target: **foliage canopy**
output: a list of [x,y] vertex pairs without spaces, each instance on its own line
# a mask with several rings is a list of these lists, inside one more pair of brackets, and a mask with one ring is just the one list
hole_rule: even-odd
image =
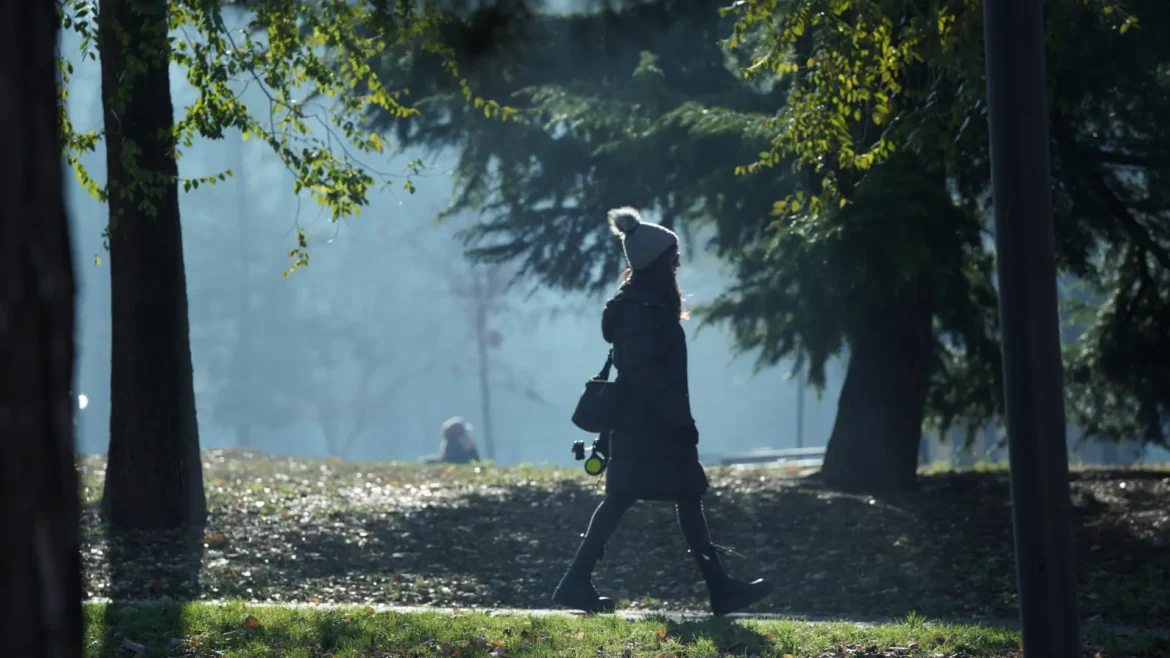
[[[523,48],[490,53],[491,60],[468,74],[495,97],[511,99],[525,110],[507,124],[483,122],[459,102],[458,91],[435,74],[441,62],[417,48],[399,49],[384,55],[377,68],[417,91],[417,106],[436,110],[395,124],[402,146],[460,147],[453,210],[478,209],[482,222],[466,233],[473,255],[490,260],[515,260],[540,281],[569,288],[602,290],[620,266],[620,255],[606,235],[602,210],[620,203],[656,210],[664,224],[715,234],[709,245],[733,265],[737,284],[703,312],[705,321],[728,321],[743,349],[758,350],[761,366],[791,357],[820,384],[825,362],[865,329],[866,309],[881,308],[900,285],[927,282],[937,340],[929,403],[938,424],[981,425],[1001,411],[990,202],[980,1],[746,0],[728,8],[699,2],[667,24],[655,23],[657,4],[609,13],[541,18]],[[1054,211],[1058,227],[1058,262],[1063,272],[1088,283],[1106,303],[1068,356],[1074,419],[1091,433],[1133,437],[1133,419],[1144,413],[1147,437],[1164,436],[1170,405],[1159,399],[1158,372],[1131,353],[1118,353],[1123,335],[1165,364],[1165,349],[1152,344],[1152,329],[1167,312],[1164,287],[1137,284],[1166,276],[1170,233],[1156,180],[1166,141],[1153,114],[1164,104],[1168,55],[1156,36],[1168,13],[1158,2],[1067,1],[1048,3],[1049,89],[1053,104]]]
[[[222,139],[234,130],[268,145],[293,175],[293,193],[305,192],[330,211],[332,219],[359,214],[379,180],[389,185],[396,178],[407,192],[414,189],[410,176],[421,165],[412,161],[403,175],[382,171],[364,161],[386,153],[385,137],[367,129],[363,121],[374,112],[402,119],[419,113],[405,102],[411,90],[387,85],[369,63],[387,49],[409,43],[440,59],[444,76],[457,86],[466,101],[484,105],[492,102],[475,97],[459,70],[444,28],[452,19],[429,0],[423,3],[331,0],[250,0],[242,4],[216,0],[167,0],[169,51],[150,54],[180,67],[198,97],[184,108],[169,137],[176,160],[199,138]],[[95,5],[87,0],[58,0],[61,27],[77,33],[80,46],[77,53],[59,53],[58,64],[61,73],[60,120],[67,158],[84,190],[104,202],[111,189],[91,176],[81,157],[97,148],[106,130],[76,131],[65,106],[75,59],[99,59]],[[150,216],[168,177],[137,166],[138,150],[128,143],[125,158],[132,180],[116,191],[133,199]],[[231,169],[178,180],[186,192],[227,179]],[[289,252],[293,270],[308,263],[307,238],[298,227],[297,246]],[[264,107],[249,107],[242,95],[249,89],[261,90]],[[130,58],[126,77],[141,75],[147,63]],[[126,80],[115,104],[124,103],[131,84]],[[120,40],[128,44],[131,35],[123,33]]]

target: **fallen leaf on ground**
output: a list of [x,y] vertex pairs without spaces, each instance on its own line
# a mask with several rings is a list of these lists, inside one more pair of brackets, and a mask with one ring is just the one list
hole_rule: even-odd
[[260,628],[260,622],[256,617],[252,616],[248,616],[243,623],[244,628],[252,630]]

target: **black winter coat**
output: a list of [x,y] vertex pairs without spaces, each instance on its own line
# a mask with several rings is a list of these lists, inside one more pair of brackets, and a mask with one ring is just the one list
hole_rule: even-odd
[[614,345],[614,364],[618,373],[616,381],[627,397],[627,405],[618,424],[608,437],[606,493],[648,500],[677,500],[703,496],[709,484],[697,454],[698,436],[689,402],[686,336],[676,313],[654,292],[629,285],[622,288],[606,305],[601,322],[604,339]]

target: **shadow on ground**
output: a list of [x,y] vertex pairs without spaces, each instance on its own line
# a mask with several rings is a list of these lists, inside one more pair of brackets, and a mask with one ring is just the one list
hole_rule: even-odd
[[[739,655],[756,656],[771,653],[776,653],[777,649],[771,640],[763,634],[748,627],[736,623],[725,618],[711,618],[698,621],[687,621],[679,622],[668,620],[663,620],[668,635],[678,638],[681,643],[691,646],[703,639],[712,640],[717,655]],[[779,649],[785,653],[784,648]]]
[[[200,580],[188,570],[151,567],[152,556],[139,555],[111,572],[110,589],[147,598],[167,595],[193,598],[460,606],[549,607],[549,595],[570,558],[601,493],[577,478],[554,482],[471,488],[412,507],[396,506],[392,492],[385,499],[307,510],[291,499],[266,512],[249,505],[219,504],[211,509]],[[746,556],[725,559],[732,576],[772,578],[778,591],[755,611],[814,616],[903,617],[912,612],[929,618],[1012,618],[1016,615],[1010,503],[1006,473],[956,474],[925,476],[922,494],[878,499],[840,494],[765,473],[714,472],[706,509],[714,540]],[[1078,473],[1073,486],[1077,525],[1075,536],[1082,617],[1091,622],[1156,626],[1170,618],[1170,511],[1170,478],[1167,473]],[[642,502],[626,516],[595,576],[598,588],[639,608],[706,609],[705,590],[668,505]],[[101,565],[87,564],[95,595],[101,595]]]
[[[104,629],[100,638],[101,656],[113,656],[142,654],[148,644],[166,643],[172,638],[183,638],[187,627],[180,605],[161,607],[143,627],[127,629],[123,623],[124,610],[117,603],[154,598],[167,598],[180,603],[200,598],[203,549],[203,531],[199,528],[183,531],[161,532],[120,531],[96,521],[101,529],[104,540],[101,550],[107,566],[103,596],[115,603],[104,609]],[[98,511],[96,505],[85,508],[84,515],[96,519]]]

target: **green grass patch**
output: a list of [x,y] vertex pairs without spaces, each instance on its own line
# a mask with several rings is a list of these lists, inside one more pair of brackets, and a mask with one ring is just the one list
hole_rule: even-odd
[[875,653],[882,656],[1010,656],[1018,653],[1018,635],[1004,629],[930,624],[914,618],[899,624],[865,628],[850,624],[815,624],[792,621],[736,621],[712,618],[680,622],[652,619],[631,622],[617,617],[523,616],[492,616],[477,611],[460,614],[375,612],[372,608],[322,609],[251,607],[241,602],[218,606],[194,603],[128,607],[87,605],[89,656],[125,656],[126,646],[142,645],[147,656],[336,656],[340,658],[376,656],[440,656],[546,658],[551,656],[694,657],[736,656],[793,657]]
[[[900,623],[866,627],[845,623],[807,623],[799,621],[751,621],[711,618],[681,621],[652,618],[631,621],[617,617],[498,615],[471,611],[459,614],[380,612],[368,607],[328,609],[252,606],[240,601],[223,605],[159,603],[133,606],[86,605],[88,657],[123,657],[129,654],[176,657],[265,656],[364,658],[371,656],[525,658],[616,656],[626,658],[754,656],[760,658],[817,658],[1020,657],[1020,638],[1014,631],[990,627],[931,623],[913,614]],[[1162,655],[1167,643],[1148,637],[1089,637],[1084,655],[1106,657]]]

